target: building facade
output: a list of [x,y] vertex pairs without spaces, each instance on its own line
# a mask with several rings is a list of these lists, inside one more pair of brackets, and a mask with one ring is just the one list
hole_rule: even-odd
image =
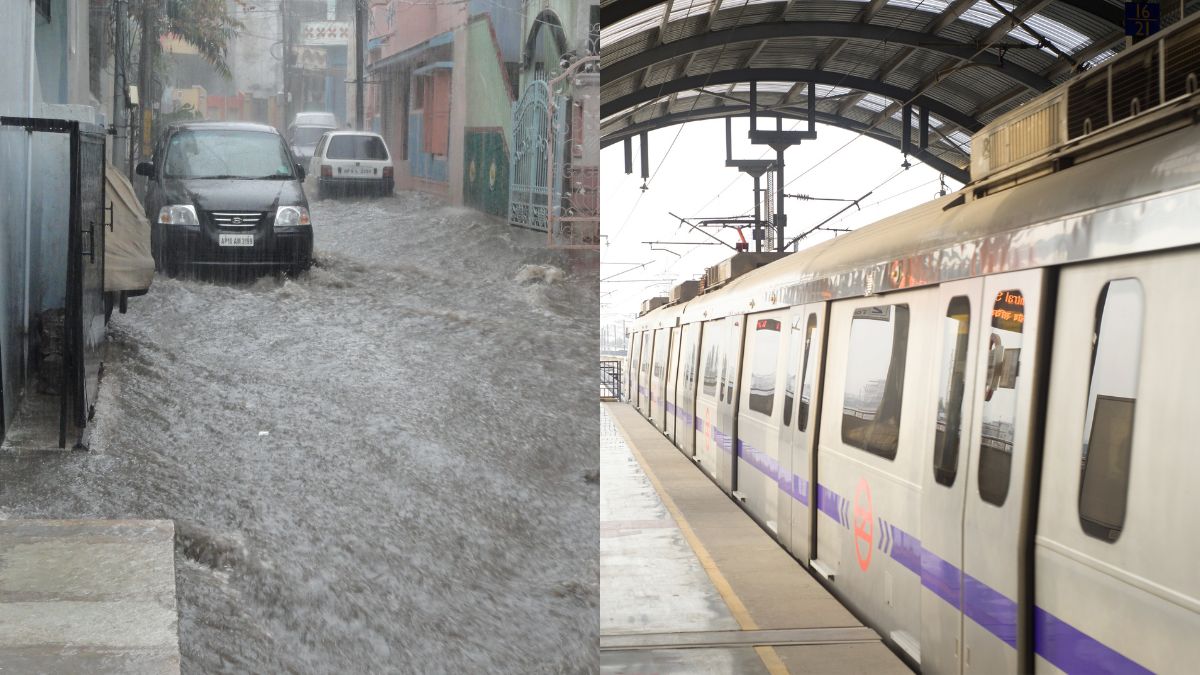
[[[0,433],[10,425],[30,384],[30,357],[36,317],[41,311],[65,305],[69,196],[69,141],[66,134],[30,133],[19,127],[0,127],[0,424]],[[103,124],[106,120],[98,105],[103,94],[100,79],[91,77],[89,37],[91,3],[72,0],[6,0],[0,3],[0,25],[6,26],[6,39],[0,42],[0,59],[8,66],[0,69],[0,116],[53,118]]]
[[512,111],[519,68],[523,3],[519,0],[472,0],[462,3],[415,3],[392,0],[372,6],[367,62],[369,86],[365,109],[368,127],[384,135],[395,159],[397,188],[424,191],[501,217],[507,212],[508,161]]

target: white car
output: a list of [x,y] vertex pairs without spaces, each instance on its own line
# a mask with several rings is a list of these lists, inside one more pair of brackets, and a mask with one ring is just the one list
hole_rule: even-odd
[[323,199],[335,193],[352,194],[390,195],[394,189],[394,166],[384,139],[379,134],[356,131],[331,131],[323,135],[316,147],[311,161],[309,176],[316,181],[318,199]]

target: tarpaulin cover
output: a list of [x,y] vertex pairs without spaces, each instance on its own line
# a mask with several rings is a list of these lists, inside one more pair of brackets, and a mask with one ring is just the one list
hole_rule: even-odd
[[113,207],[113,230],[105,237],[105,291],[141,291],[149,288],[155,272],[151,249],[150,223],[144,215],[143,208],[127,178],[111,164],[106,166],[106,194]]

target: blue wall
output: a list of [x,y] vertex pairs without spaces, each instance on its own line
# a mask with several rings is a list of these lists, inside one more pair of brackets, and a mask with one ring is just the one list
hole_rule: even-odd
[[411,175],[440,182],[448,182],[448,170],[446,158],[437,158],[432,154],[421,152],[417,149],[423,147],[423,114],[408,114],[408,150]]

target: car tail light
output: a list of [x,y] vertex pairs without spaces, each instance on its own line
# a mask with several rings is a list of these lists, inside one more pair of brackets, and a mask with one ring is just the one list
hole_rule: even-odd
[[383,168],[383,177],[393,177],[393,167],[388,166]]
[[332,168],[328,165],[321,165],[321,177],[332,177]]

